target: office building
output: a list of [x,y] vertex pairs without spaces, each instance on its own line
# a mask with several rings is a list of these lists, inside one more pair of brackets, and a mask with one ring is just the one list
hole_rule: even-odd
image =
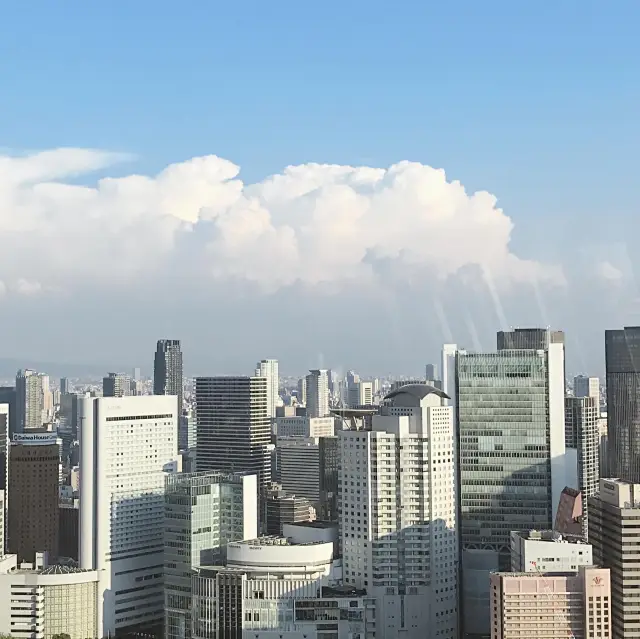
[[600,475],[599,460],[600,437],[597,424],[599,414],[598,401],[594,397],[586,396],[565,398],[565,440],[567,464],[567,471],[576,472],[575,481],[567,475],[567,484],[579,490],[581,494],[583,536],[587,538],[588,526],[588,499],[598,491]]
[[491,602],[491,639],[522,639],[528,637],[542,637],[550,639],[611,639],[612,615],[612,585],[609,570],[600,568],[583,566],[575,573],[558,573],[504,572],[491,574],[490,580]]
[[177,402],[174,396],[140,396],[116,398],[82,398],[79,403],[80,435],[80,568],[100,571],[99,587],[98,636],[102,637],[116,633],[161,631],[164,619],[163,559],[164,543],[164,503],[165,473],[175,470],[177,442]]
[[59,502],[59,544],[57,556],[61,561],[62,558],[71,559],[77,562],[79,559],[78,548],[79,550],[79,498],[73,497],[71,498],[61,498]]
[[329,395],[327,370],[315,369],[317,370],[310,370],[310,374],[306,376],[306,396],[307,416],[315,418],[320,417],[324,417],[329,415]]
[[197,442],[197,422],[195,412],[191,408],[187,411],[184,411],[180,417],[178,437],[179,446],[179,450],[184,451],[195,450]]
[[276,448],[277,465],[278,475],[277,480],[281,485],[283,490],[289,494],[307,498],[314,508],[318,509],[320,498],[320,457],[319,438],[278,437]]
[[373,383],[369,382],[359,381],[348,387],[348,406],[354,408],[365,406],[369,406],[373,404]]
[[317,437],[332,436],[335,431],[335,419],[332,417],[324,417],[314,418],[303,416],[292,416],[288,417],[276,417],[276,434],[280,437]]
[[608,430],[608,475],[635,483],[640,483],[640,419],[640,394],[636,389],[640,387],[640,327],[626,327],[620,330],[606,330],[605,336],[606,385]]
[[376,600],[377,638],[382,639],[422,639],[426,636],[457,637],[458,543],[456,527],[456,502],[454,436],[451,407],[443,405],[444,393],[432,386],[417,384],[402,387],[386,395],[380,415],[373,415],[371,431],[341,431],[339,485],[341,514],[340,518],[344,581],[346,585],[363,588]]
[[338,522],[339,516],[339,500],[338,496],[339,488],[340,446],[340,439],[336,436],[319,438],[319,462],[320,466],[319,499],[317,514],[318,518],[325,521]]
[[50,390],[49,389],[49,376],[27,369],[18,371],[16,378],[16,428],[16,432],[23,432],[35,429],[41,429],[52,417],[53,404]]
[[611,605],[612,619],[612,639],[634,639],[640,637],[640,590],[638,586],[638,574],[640,574],[640,528],[638,524],[640,517],[640,484],[633,484],[619,479],[601,479],[598,493],[589,500],[589,541],[593,547],[594,564],[610,569],[612,597]]
[[510,349],[480,354],[461,352],[457,353],[457,400],[460,503],[460,533],[462,572],[462,614],[465,635],[489,635],[489,572],[509,570],[510,560],[510,532],[524,528],[551,529],[562,491],[566,485],[564,407],[564,346],[562,333],[535,329],[519,329],[513,332],[498,332],[498,346]]
[[18,555],[18,561],[34,562],[36,553],[46,552],[51,557],[57,557],[59,538],[59,512],[58,508],[60,463],[60,441],[55,433],[41,432],[26,432],[22,434],[15,434],[9,448],[9,463],[7,501],[7,552]]
[[592,546],[579,537],[566,536],[552,530],[511,531],[511,572],[575,572],[581,566],[593,566]]
[[122,397],[126,397],[134,395],[132,384],[132,380],[130,376],[123,373],[116,373],[110,372],[108,376],[103,378],[103,397],[114,397],[118,398]]
[[153,391],[155,395],[171,395],[177,397],[177,403],[178,415],[181,416],[183,409],[183,357],[179,340],[162,339],[157,341],[157,345],[154,360],[154,382]]
[[255,377],[263,377],[267,379],[267,406],[268,416],[273,419],[276,415],[276,407],[279,401],[279,369],[278,360],[272,359],[266,359],[256,363]]
[[61,395],[65,395],[71,391],[69,382],[68,378],[64,377],[60,378],[59,386],[59,390]]
[[307,381],[306,376],[298,380],[297,389],[297,398],[299,403],[306,405],[307,399]]
[[4,636],[31,638],[46,638],[67,636],[71,639],[84,639],[101,636],[98,629],[98,571],[87,571],[68,565],[49,565],[46,553],[38,553],[33,563],[20,564],[15,555],[8,555],[0,562],[0,633]]
[[195,379],[195,388],[197,431],[197,445],[196,466],[198,471],[243,472],[257,475],[259,487],[267,487],[271,480],[271,463],[269,447],[271,440],[270,418],[267,411],[267,379],[263,377],[200,377]]
[[556,515],[554,530],[559,533],[574,536],[584,537],[584,531],[583,524],[584,516],[582,495],[580,491],[566,486],[561,495]]
[[437,368],[435,364],[425,364],[425,378],[428,383],[432,384],[438,379],[437,374]]
[[164,560],[165,582],[165,639],[191,639],[192,589],[193,569],[199,566],[218,565],[224,561],[224,551],[227,543],[256,538],[258,516],[257,479],[255,475],[208,473],[180,474],[166,476],[165,507]]
[[272,484],[272,486],[265,491],[265,495],[262,506],[264,510],[264,514],[262,517],[266,534],[279,536],[283,534],[284,525],[311,521],[315,517],[313,506],[307,498],[288,494],[283,491],[281,486],[277,484]]
[[17,415],[16,392],[15,387],[9,386],[0,386],[0,405],[6,405],[8,408],[8,438],[11,439],[14,433],[18,432],[17,425]]
[[599,414],[600,400],[600,380],[596,377],[590,377],[579,375],[574,378],[574,384],[573,388],[575,397],[580,398],[586,397],[593,398],[596,402]]

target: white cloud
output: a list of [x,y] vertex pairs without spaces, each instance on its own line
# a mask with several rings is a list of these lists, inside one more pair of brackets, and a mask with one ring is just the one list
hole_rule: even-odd
[[618,283],[622,280],[624,276],[623,272],[612,264],[611,262],[604,260],[605,261],[598,262],[596,266],[596,274],[602,279],[610,283]]
[[95,150],[59,149],[22,157],[0,157],[0,229],[5,243],[0,258],[0,281],[19,283],[13,289],[23,293],[39,290],[68,290],[79,284],[131,287],[168,271],[177,283],[196,276],[221,281],[251,281],[271,291],[299,282],[310,285],[325,283],[337,288],[343,283],[375,281],[382,265],[391,266],[397,275],[423,267],[443,279],[475,266],[489,274],[495,287],[534,280],[562,284],[564,280],[561,268],[519,258],[509,247],[513,224],[488,192],[467,193],[459,182],[448,181],[444,172],[418,163],[402,162],[386,169],[312,164],[291,167],[258,183],[246,185],[238,178],[239,167],[216,156],[201,157],[169,166],[154,177],[132,175],[122,178],[105,178],[90,187],[65,183],[63,179],[102,168],[123,157]]

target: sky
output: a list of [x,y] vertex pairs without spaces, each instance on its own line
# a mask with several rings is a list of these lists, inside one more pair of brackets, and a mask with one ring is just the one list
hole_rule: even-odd
[[300,374],[310,367],[354,368],[365,374],[420,373],[425,363],[437,360],[442,343],[452,341],[471,350],[494,350],[495,331],[513,326],[551,326],[567,331],[567,363],[571,373],[603,374],[604,329],[640,323],[637,255],[640,127],[640,42],[637,37],[640,5],[637,1],[521,3],[506,0],[392,3],[375,1],[188,3],[143,0],[84,3],[5,3],[0,9],[0,327],[4,339],[0,357],[62,363],[95,363],[113,368],[140,366],[149,373],[156,338],[182,339],[186,370],[195,374],[249,373],[257,359],[277,357],[284,373]]

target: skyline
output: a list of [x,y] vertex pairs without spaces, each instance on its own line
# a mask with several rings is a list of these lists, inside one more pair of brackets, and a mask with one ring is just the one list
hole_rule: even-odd
[[0,67],[5,93],[0,104],[0,236],[5,240],[0,262],[0,328],[12,337],[1,354],[21,361],[100,362],[107,368],[149,367],[149,336],[182,339],[186,369],[195,373],[243,373],[260,357],[277,357],[286,372],[321,366],[393,373],[419,371],[425,362],[437,361],[442,343],[454,342],[470,350],[495,350],[495,331],[513,326],[550,326],[566,331],[568,370],[604,376],[604,330],[639,324],[638,258],[626,239],[638,233],[635,157],[640,131],[633,109],[640,92],[630,79],[640,57],[633,31],[640,5],[622,1],[613,7],[585,7],[575,2],[534,10],[501,1],[479,7],[467,1],[429,9],[410,1],[390,14],[377,2],[304,8],[285,1],[275,8],[248,1],[233,7],[173,6],[144,0],[134,5],[86,6],[69,15],[45,6],[27,19],[24,6],[9,7],[0,30],[0,41],[13,64]]

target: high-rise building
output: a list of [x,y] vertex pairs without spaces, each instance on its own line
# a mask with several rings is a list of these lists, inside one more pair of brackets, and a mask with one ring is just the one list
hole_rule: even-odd
[[320,438],[286,437],[278,437],[276,448],[278,477],[277,481],[281,484],[284,491],[289,494],[307,498],[314,508],[318,509],[320,498]]
[[315,418],[295,416],[289,417],[276,417],[276,434],[280,437],[321,437],[334,435],[335,430],[335,421],[333,417],[327,417]]
[[263,377],[200,377],[195,379],[195,388],[197,431],[196,467],[198,471],[245,472],[258,475],[258,486],[267,487],[271,480],[271,463],[269,447],[271,440],[270,418],[267,411],[267,379]]
[[8,436],[10,440],[14,433],[18,432],[17,427],[17,416],[16,393],[16,388],[11,386],[0,386],[0,404],[5,404],[8,408]]
[[582,520],[583,534],[586,539],[588,528],[588,501],[591,496],[598,492],[600,474],[599,467],[599,452],[600,438],[597,421],[599,413],[598,400],[590,396],[572,397],[568,396],[565,400],[565,441],[568,470],[577,472],[576,482],[567,479],[567,484],[581,491],[581,498],[583,513]]
[[176,340],[163,339],[158,341],[154,361],[154,395],[175,395],[178,399],[178,416],[182,415],[183,407],[183,358],[180,341]]
[[373,383],[361,381],[355,383],[348,387],[348,403],[349,407],[357,408],[363,406],[369,406],[373,404]]
[[16,378],[16,432],[23,432],[35,429],[40,429],[52,416],[51,412],[53,408],[48,376],[28,369],[18,371]]
[[8,493],[8,470],[9,448],[9,437],[10,409],[9,405],[0,403],[0,558],[3,556],[6,548],[6,535],[7,515],[6,500]]
[[130,396],[134,394],[132,391],[132,380],[130,376],[123,373],[116,373],[112,372],[103,378],[103,397],[115,397],[117,398]]
[[589,500],[589,541],[593,547],[594,564],[610,569],[612,597],[611,604],[612,622],[612,639],[634,639],[640,637],[640,589],[638,589],[638,574],[640,574],[640,528],[638,524],[640,517],[640,484],[634,484],[618,479],[601,479],[598,493]]
[[365,589],[376,601],[377,636],[383,639],[422,639],[426,636],[457,638],[458,542],[456,527],[456,494],[453,420],[451,407],[443,405],[444,393],[434,387],[422,384],[402,386],[387,395],[380,415],[373,415],[372,430],[340,432],[340,460],[339,483],[341,515],[340,519],[344,584]]
[[191,639],[192,581],[195,568],[205,565],[219,565],[224,562],[224,550],[227,543],[249,539],[255,539],[258,533],[257,477],[253,475],[211,473],[179,474],[166,477],[164,557],[165,591],[165,639]]
[[320,481],[319,486],[320,501],[317,514],[319,519],[332,522],[338,522],[339,514],[339,502],[338,498],[339,484],[340,454],[340,439],[336,436],[319,438]]
[[600,400],[600,380],[596,377],[590,377],[579,375],[574,377],[574,397],[590,397],[596,400],[596,404],[598,407],[598,412],[599,414]]
[[279,369],[278,360],[272,359],[265,359],[260,361],[256,364],[255,377],[263,377],[267,379],[267,406],[268,416],[273,419],[276,415],[276,408],[279,397]]
[[606,330],[605,336],[606,383],[607,403],[608,435],[607,442],[608,456],[607,473],[611,476],[635,483],[640,483],[640,326],[636,327],[626,327],[620,330]]
[[491,639],[521,639],[525,637],[542,637],[553,639],[611,639],[612,611],[612,582],[609,570],[590,566],[581,566],[578,571],[566,573],[499,572],[490,575],[491,604],[490,613],[491,620]]
[[327,370],[316,369],[310,370],[310,374],[306,376],[306,389],[307,399],[306,404],[308,417],[324,417],[329,415],[329,396]]
[[9,464],[7,502],[7,546],[9,553],[18,555],[18,561],[35,562],[36,553],[46,552],[52,557],[57,557],[59,540],[59,514],[58,509],[60,466],[60,441],[55,433],[45,432],[27,432],[23,434],[15,434],[9,448]]
[[62,395],[66,394],[70,392],[70,387],[68,378],[64,377],[60,378],[59,386],[60,394]]
[[494,353],[473,354],[459,351],[457,357],[457,402],[460,503],[460,535],[462,570],[462,616],[465,635],[488,635],[490,630],[489,607],[489,572],[510,569],[510,531],[528,528],[551,529],[562,491],[566,485],[564,406],[564,346],[562,333],[534,329],[511,332],[498,332],[498,346],[507,348]]
[[299,402],[306,405],[307,397],[307,382],[306,377],[298,379],[297,390],[297,397]]
[[266,490],[262,505],[264,512],[262,519],[267,535],[274,535],[278,536],[283,534],[283,528],[285,524],[290,524],[311,521],[312,505],[306,497],[286,494],[278,484],[273,484],[270,488]]
[[174,396],[138,396],[117,398],[82,398],[79,402],[80,440],[80,533],[79,563],[81,568],[99,571],[98,637],[111,636],[115,633],[161,631],[164,619],[163,559],[164,545],[164,496],[166,472],[174,470],[177,446],[177,402]]

